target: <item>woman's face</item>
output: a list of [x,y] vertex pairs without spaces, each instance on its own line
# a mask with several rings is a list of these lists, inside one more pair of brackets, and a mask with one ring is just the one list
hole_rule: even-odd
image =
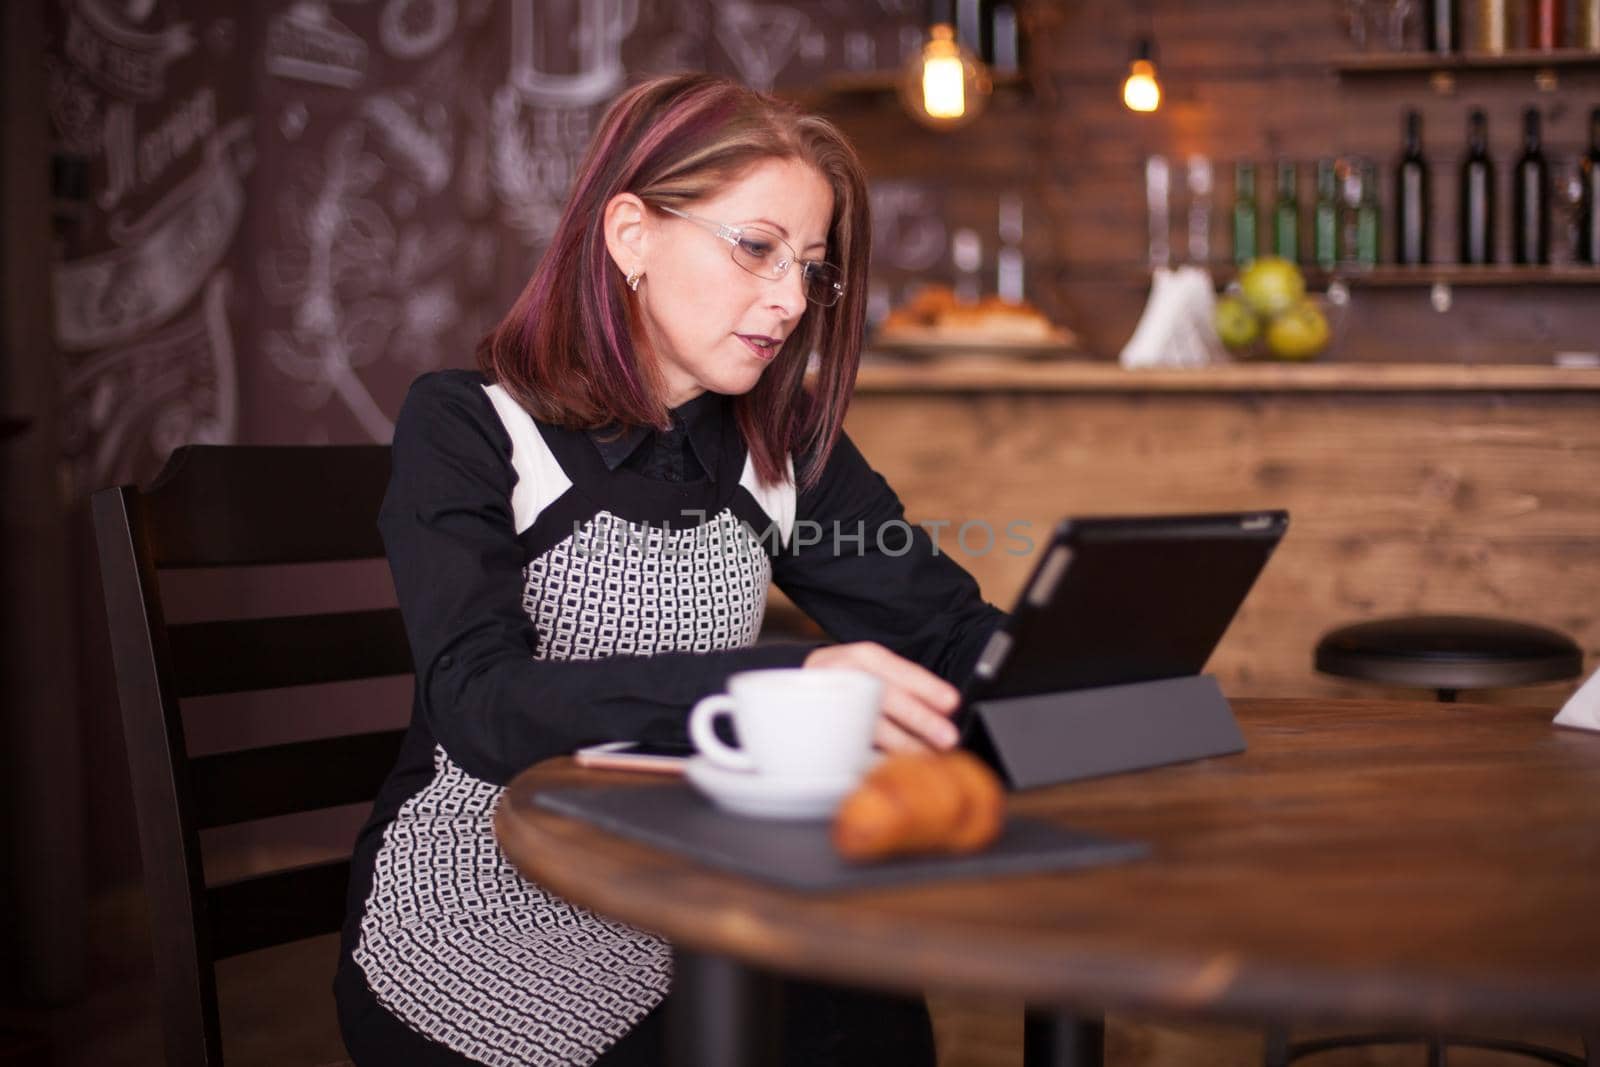
[[[807,310],[800,262],[793,263],[783,278],[775,281],[752,274],[733,261],[731,245],[705,225],[654,211],[648,217],[643,279],[637,291],[643,337],[636,338],[640,352],[653,354],[665,386],[667,407],[675,407],[707,391],[728,395],[740,395],[752,389]],[[823,176],[808,164],[790,160],[767,160],[712,195],[683,207],[696,217],[732,227],[757,226],[777,234],[794,247],[800,261],[827,259],[826,237],[833,208],[833,195]]]

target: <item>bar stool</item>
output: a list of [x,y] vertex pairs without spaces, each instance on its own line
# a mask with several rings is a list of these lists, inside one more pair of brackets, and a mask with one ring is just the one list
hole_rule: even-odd
[[1571,638],[1559,631],[1528,623],[1486,617],[1455,615],[1418,615],[1381,619],[1343,626],[1324,635],[1315,649],[1314,667],[1322,673],[1373,682],[1433,689],[1441,702],[1454,702],[1460,690],[1510,687],[1576,678],[1582,671],[1583,652]]
[[[1374,620],[1340,627],[1323,635],[1315,650],[1314,667],[1321,673],[1372,682],[1433,689],[1440,702],[1454,702],[1460,690],[1519,686],[1575,678],[1582,672],[1582,653],[1577,644],[1563,633],[1543,626],[1489,617],[1446,615],[1417,615]],[[1267,1030],[1263,1060],[1266,1067],[1282,1067],[1300,1058],[1335,1049],[1372,1045],[1421,1043],[1426,1046],[1428,1065],[1444,1064],[1446,1047],[1461,1046],[1500,1051],[1546,1063],[1578,1067],[1594,1062],[1600,1050],[1587,1034],[1585,1057],[1523,1042],[1451,1034],[1365,1033],[1291,1043],[1286,1027],[1272,1027]]]

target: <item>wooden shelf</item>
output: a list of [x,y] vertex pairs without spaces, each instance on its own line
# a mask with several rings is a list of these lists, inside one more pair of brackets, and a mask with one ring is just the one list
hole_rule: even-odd
[[1354,287],[1401,288],[1443,284],[1455,287],[1504,287],[1560,285],[1567,286],[1600,286],[1600,266],[1520,266],[1502,265],[1468,266],[1442,265],[1400,266],[1389,265],[1363,270],[1335,271],[1327,280],[1336,278]]
[[951,357],[935,361],[894,360],[870,355],[859,371],[855,390],[861,394],[927,393],[942,394],[1014,392],[1029,393],[1368,393],[1573,392],[1600,393],[1600,369],[1579,369],[1537,365],[1501,365],[1350,363],[1285,364],[1244,362],[1200,368],[1126,370],[1113,361],[1025,361]]
[[1520,50],[1494,54],[1486,53],[1441,54],[1425,52],[1358,53],[1335,57],[1333,67],[1340,75],[1350,75],[1494,71],[1521,71],[1560,68],[1588,68],[1600,70],[1600,52],[1584,49],[1560,49],[1551,51]]
[[[1564,286],[1569,287],[1600,286],[1600,266],[1578,265],[1519,266],[1513,265],[1466,266],[1455,264],[1408,266],[1386,264],[1371,268],[1349,267],[1328,271],[1303,265],[1301,269],[1310,290],[1321,291],[1336,279],[1353,288],[1401,289],[1430,287],[1436,284],[1467,288]],[[1149,282],[1149,268],[1120,264],[1106,266],[1096,277]],[[1236,279],[1237,271],[1230,266],[1213,265],[1212,271],[1220,290]]]

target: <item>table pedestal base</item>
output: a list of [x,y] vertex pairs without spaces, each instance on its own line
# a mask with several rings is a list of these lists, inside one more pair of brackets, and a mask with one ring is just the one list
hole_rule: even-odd
[[666,1060],[669,1067],[749,1067],[780,1062],[781,1009],[781,980],[728,958],[675,948],[673,988],[665,1020]]
[[1062,1012],[1049,1012],[1030,1009],[1025,1013],[1024,1030],[1024,1067],[1102,1067],[1104,1053],[1104,1022],[1100,1017],[1085,1017]]

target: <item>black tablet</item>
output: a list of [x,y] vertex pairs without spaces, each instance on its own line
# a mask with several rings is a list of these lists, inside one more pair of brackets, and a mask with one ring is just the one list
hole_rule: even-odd
[[1256,512],[1173,516],[1069,519],[1059,524],[1028,580],[1007,624],[991,638],[963,689],[964,703],[1198,675],[1288,527],[1287,511]]

